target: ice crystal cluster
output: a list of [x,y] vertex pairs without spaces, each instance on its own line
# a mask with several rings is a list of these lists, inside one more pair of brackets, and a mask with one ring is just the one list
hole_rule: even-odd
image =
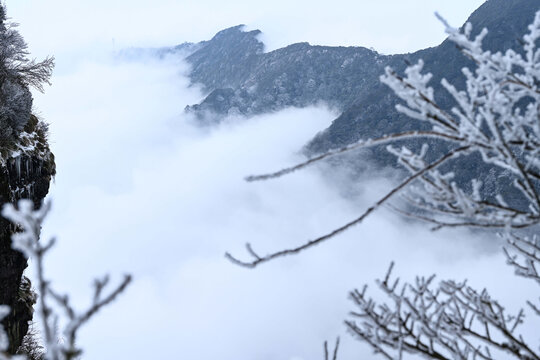
[[[386,74],[381,78],[407,105],[398,105],[398,110],[413,118],[432,124],[432,135],[453,144],[450,153],[453,158],[476,152],[480,154],[484,162],[498,167],[510,173],[514,180],[513,184],[528,205],[515,207],[500,193],[493,202],[482,199],[480,195],[481,181],[474,180],[469,194],[453,182],[454,172],[443,173],[433,169],[419,177],[420,185],[411,187],[407,200],[430,214],[429,220],[438,226],[468,226],[525,228],[538,223],[540,219],[540,123],[539,119],[540,89],[540,51],[537,47],[540,36],[540,15],[536,14],[534,22],[529,27],[530,32],[523,37],[523,51],[508,50],[504,53],[492,53],[482,50],[482,39],[488,34],[486,29],[470,40],[471,26],[466,24],[463,32],[447,26],[449,37],[476,65],[474,71],[464,67],[463,74],[466,80],[466,90],[460,91],[443,78],[442,84],[457,105],[448,112],[444,110],[435,102],[433,89],[428,85],[431,74],[422,74],[422,61],[406,69],[404,77],[399,76],[390,68],[386,68]],[[424,159],[425,150],[417,154],[404,147],[400,149],[388,147],[413,174],[429,165]],[[442,214],[440,219],[434,214]]]

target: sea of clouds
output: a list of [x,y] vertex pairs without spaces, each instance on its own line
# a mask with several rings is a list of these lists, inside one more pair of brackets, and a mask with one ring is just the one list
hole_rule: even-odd
[[148,359],[152,358],[233,359],[322,359],[322,343],[341,335],[340,359],[370,358],[371,350],[346,333],[343,322],[353,308],[347,292],[368,282],[376,298],[374,279],[383,276],[391,261],[396,261],[396,271],[405,280],[413,281],[415,275],[439,274],[441,278],[469,279],[477,288],[487,287],[514,310],[537,294],[533,285],[515,277],[504,263],[498,239],[458,230],[430,232],[424,224],[414,223],[382,209],[348,232],[298,256],[279,259],[253,270],[237,267],[223,257],[226,251],[247,259],[243,245],[249,241],[261,254],[288,247],[325,233],[357,216],[391,186],[393,180],[366,174],[353,183],[322,168],[310,168],[276,180],[248,184],[242,179],[247,175],[276,170],[302,161],[301,147],[335,118],[336,114],[323,107],[291,109],[250,118],[229,118],[217,127],[201,128],[182,108],[200,101],[205,94],[186,77],[189,67],[177,58],[157,59],[121,59],[106,56],[81,62],[53,77],[53,86],[36,99],[36,107],[50,123],[50,142],[56,157],[58,171],[50,196],[54,208],[44,228],[44,237],[57,235],[58,244],[47,259],[47,274],[57,289],[71,294],[73,301],[83,307],[88,301],[93,277],[109,273],[117,280],[124,272],[133,274],[134,282],[123,296],[95,318],[81,334],[80,344],[85,350],[84,359]]

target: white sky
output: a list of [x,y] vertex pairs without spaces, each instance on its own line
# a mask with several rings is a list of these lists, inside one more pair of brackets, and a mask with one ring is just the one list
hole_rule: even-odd
[[352,308],[346,292],[383,274],[391,260],[397,260],[397,270],[409,281],[417,274],[439,273],[443,277],[468,278],[479,287],[488,286],[504,303],[517,304],[523,297],[534,298],[537,294],[506,267],[494,239],[479,239],[461,231],[430,233],[424,226],[408,223],[382,211],[364,224],[303,256],[280,260],[251,272],[224,261],[225,250],[244,255],[242,245],[249,240],[261,251],[281,248],[321,234],[354,217],[391,185],[389,180],[359,181],[359,196],[351,202],[314,169],[271,182],[247,184],[241,179],[248,174],[272,170],[301,160],[295,152],[336,116],[325,108],[295,109],[245,120],[236,119],[209,132],[193,127],[181,109],[200,100],[203,95],[196,87],[187,88],[186,65],[176,61],[120,63],[109,58],[113,38],[116,46],[162,46],[208,39],[223,28],[241,23],[261,30],[270,49],[301,41],[332,45],[363,45],[387,53],[410,51],[438,44],[444,37],[442,27],[433,17],[435,9],[459,26],[482,1],[413,0],[345,1],[210,1],[134,0],[128,1],[12,0],[7,3],[9,15],[18,22],[35,56],[55,55],[59,66],[45,95],[36,95],[36,107],[51,125],[51,143],[57,159],[58,176],[51,190],[54,210],[43,232],[58,235],[59,242],[47,262],[49,275],[60,290],[70,292],[78,305],[87,298],[92,277],[107,272],[117,275],[129,271],[136,279],[125,295],[89,324],[79,342],[85,349],[84,360],[182,358],[202,360],[289,360],[322,358],[322,342],[341,334],[343,341],[341,360],[371,358],[370,350],[349,338],[341,322]]
[[90,1],[68,0],[7,0],[9,15],[21,24],[22,32],[36,55],[55,54],[58,58],[65,53],[74,56],[113,46],[113,40],[117,47],[136,46],[158,46],[171,45],[187,41],[195,42],[208,39],[221,29],[242,23],[263,31],[270,50],[295,42],[304,41],[320,45],[357,45],[374,48],[385,53],[407,52],[439,44],[444,38],[443,28],[433,15],[436,10],[447,18],[452,24],[461,25],[473,10],[481,4],[483,0],[319,0],[282,0],[264,1],[242,0],[200,0],[196,1],[176,0],[98,0]]

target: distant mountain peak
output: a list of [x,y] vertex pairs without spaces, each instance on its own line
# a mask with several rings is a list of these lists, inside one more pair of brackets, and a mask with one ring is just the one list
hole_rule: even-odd
[[244,24],[238,24],[240,25],[233,26],[220,31],[213,37],[211,41],[213,40],[217,40],[221,39],[225,37],[236,36],[243,36],[248,35],[254,37],[255,37],[261,33],[261,31],[257,29],[255,30],[250,31],[246,31],[246,25]]
[[206,89],[213,89],[231,87],[240,85],[245,78],[246,72],[249,72],[257,61],[258,56],[264,52],[264,44],[256,37],[261,33],[260,30],[244,31],[246,25],[238,25],[218,32],[211,40],[199,44],[199,49],[185,59],[193,66],[191,74],[192,81],[203,84]]
[[[208,93],[207,97],[199,104],[188,106],[187,110],[195,114],[202,123],[215,123],[232,114],[251,115],[275,111],[288,107],[302,107],[323,103],[336,110],[342,111],[341,115],[327,128],[306,145],[306,153],[313,154],[348,145],[362,138],[372,138],[392,133],[425,129],[426,124],[407,117],[395,110],[399,100],[391,90],[380,82],[380,76],[388,65],[400,74],[408,63],[415,63],[422,58],[425,63],[425,71],[434,74],[430,84],[434,89],[438,104],[449,110],[455,105],[440,84],[443,77],[459,89],[465,86],[461,70],[465,67],[475,67],[473,63],[459,51],[455,44],[447,40],[438,46],[417,51],[409,54],[383,55],[362,47],[342,47],[312,46],[307,43],[299,43],[265,53],[263,44],[258,37],[261,32],[257,30],[245,32],[245,25],[238,25],[218,32],[211,40],[200,44],[199,49],[185,59],[192,65],[191,80],[204,86]],[[468,21],[473,25],[473,35],[487,27],[488,34],[483,41],[483,48],[495,52],[517,47],[540,5],[540,0],[488,0],[470,15]],[[372,151],[379,164],[395,163],[394,157],[377,148]],[[470,173],[473,177],[486,170],[473,160],[463,165],[471,167]],[[445,144],[431,143],[430,154],[434,156],[444,151]]]

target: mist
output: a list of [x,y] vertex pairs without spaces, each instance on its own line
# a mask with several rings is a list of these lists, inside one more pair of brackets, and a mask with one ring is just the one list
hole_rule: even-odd
[[85,351],[84,359],[144,358],[249,359],[322,359],[322,342],[342,336],[340,359],[371,358],[371,350],[346,333],[343,322],[353,308],[346,293],[367,283],[377,298],[374,279],[384,276],[390,262],[396,261],[396,272],[405,280],[413,281],[415,275],[439,274],[440,278],[469,279],[472,286],[487,289],[511,308],[538,295],[504,263],[499,241],[493,236],[483,236],[462,230],[430,232],[425,224],[413,223],[383,209],[344,234],[298,256],[280,259],[253,270],[241,268],[224,259],[225,251],[247,260],[244,244],[249,241],[261,254],[290,247],[325,233],[356,217],[392,185],[394,180],[367,174],[349,185],[355,188],[354,197],[338,186],[350,180],[323,167],[309,168],[276,180],[247,184],[243,179],[248,175],[276,170],[302,161],[301,147],[335,118],[336,114],[324,107],[294,108],[250,118],[230,117],[218,126],[202,128],[182,108],[200,101],[205,94],[187,80],[188,66],[177,59],[125,59],[103,56],[98,60],[84,61],[52,78],[54,86],[36,98],[36,107],[51,124],[50,140],[57,164],[57,175],[49,196],[54,206],[43,232],[43,237],[57,236],[58,244],[46,260],[47,275],[58,290],[70,293],[75,304],[87,304],[93,277],[109,273],[117,280],[124,273],[132,273],[135,281],[120,299],[104,310],[82,332],[79,341]]

